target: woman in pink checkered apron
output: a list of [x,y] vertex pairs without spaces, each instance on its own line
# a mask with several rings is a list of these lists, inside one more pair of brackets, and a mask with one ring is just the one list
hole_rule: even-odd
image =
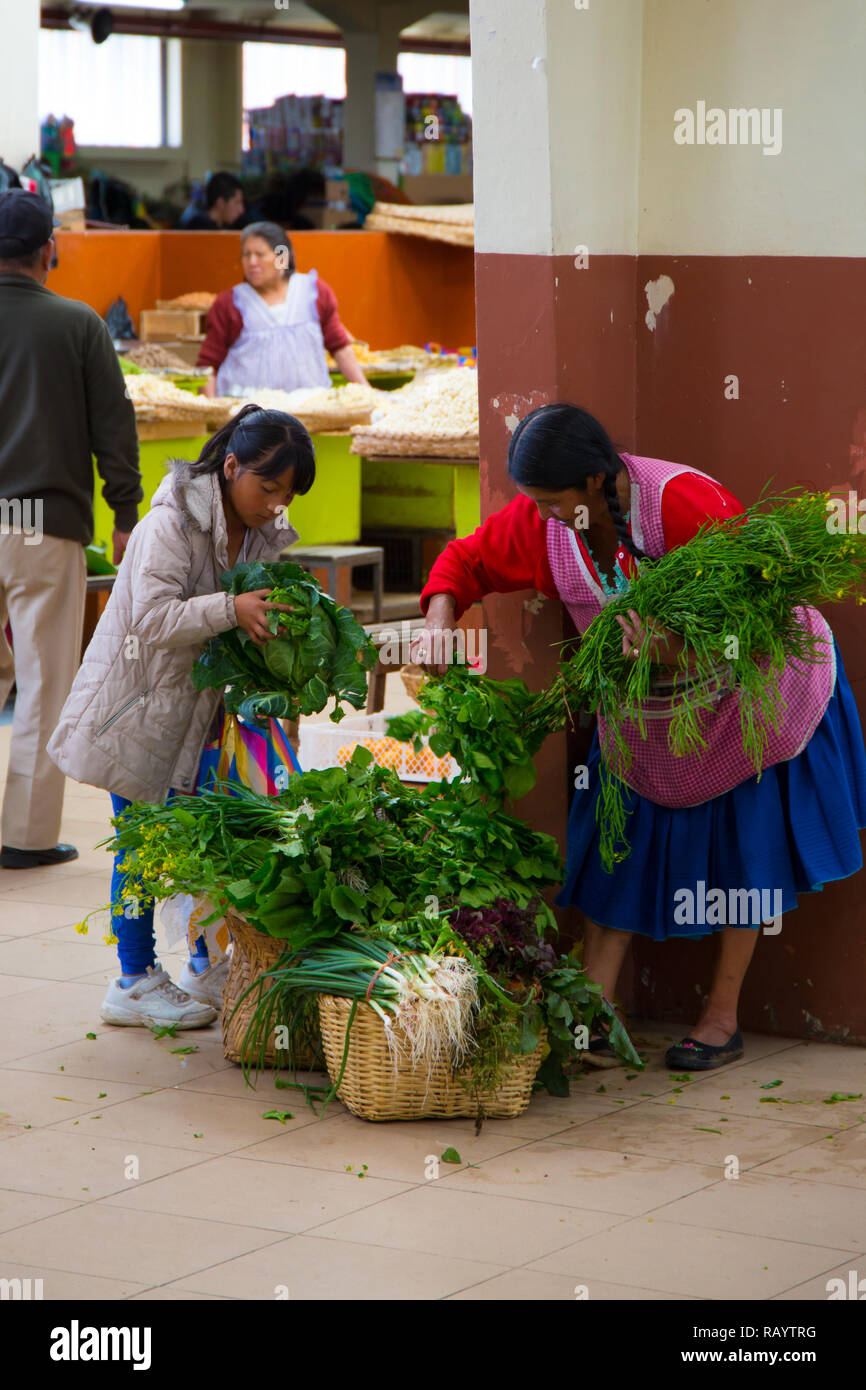
[[[626,725],[632,760],[626,779],[630,854],[609,874],[601,865],[596,807],[599,796],[599,732],[594,738],[583,789],[576,789],[568,821],[566,879],[557,904],[577,907],[586,919],[584,965],[610,999],[633,934],[657,940],[718,934],[719,946],[711,988],[692,1032],[665,1054],[670,1069],[709,1070],[744,1055],[736,1014],[740,990],[763,923],[776,933],[781,915],[797,906],[798,896],[862,868],[859,831],[866,827],[866,753],[854,700],[832,632],[818,610],[802,608],[797,617],[825,643],[826,658],[818,663],[788,665],[779,680],[786,713],[780,729],[769,733],[760,780],[743,749],[736,692],[721,682],[715,710],[702,718],[706,750],[680,759],[669,752],[664,708],[672,691],[664,669],[676,664],[683,642],[672,632],[647,633],[634,613],[621,622],[624,654],[635,657],[650,640],[658,666],[658,716],[646,720],[647,738]],[[627,589],[642,558],[654,559],[691,539],[708,519],[739,515],[744,508],[728,490],[701,472],[661,460],[617,452],[600,422],[577,406],[549,404],[523,418],[512,437],[507,466],[520,495],[467,538],[451,542],[435,564],[421,598],[429,633],[449,628],[483,594],[533,588],[563,602],[581,634],[611,598]],[[618,1062],[604,1035],[592,1038],[585,1059],[603,1068]],[[576,516],[589,524],[576,532]]]

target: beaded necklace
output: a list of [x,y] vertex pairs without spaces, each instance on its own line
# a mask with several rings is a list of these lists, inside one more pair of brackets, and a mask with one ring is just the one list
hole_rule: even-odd
[[[614,596],[629,587],[631,581],[623,572],[619,564],[619,556],[622,546],[618,547],[614,562],[613,579],[611,584],[598,564],[591,548],[587,542],[587,549],[592,559],[600,585],[604,593],[609,596]],[[624,521],[628,523],[630,516],[630,507],[625,514]]]

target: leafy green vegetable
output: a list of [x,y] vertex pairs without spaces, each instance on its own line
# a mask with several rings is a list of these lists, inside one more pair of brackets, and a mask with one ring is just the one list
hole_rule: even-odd
[[267,1119],[277,1119],[284,1126],[288,1119],[294,1118],[292,1112],[282,1111],[275,1109],[267,1112],[263,1112],[262,1118]]
[[462,1160],[457,1150],[452,1147],[447,1147],[441,1155],[441,1161],[451,1164],[461,1164]]
[[631,756],[623,728],[629,721],[645,737],[645,708],[660,672],[646,643],[635,660],[623,655],[623,632],[616,619],[630,609],[685,639],[675,675],[689,682],[689,695],[675,694],[670,697],[669,747],[676,756],[693,754],[705,747],[704,731],[719,680],[736,682],[743,748],[759,774],[770,731],[779,729],[784,712],[777,682],[789,660],[808,663],[825,660],[825,641],[806,632],[797,621],[796,608],[845,600],[861,590],[866,576],[866,534],[832,534],[828,528],[828,496],[824,493],[764,498],[741,516],[707,523],[692,540],[655,560],[645,560],[626,591],[609,602],[584,633],[575,654],[562,663],[560,675],[534,713],[560,728],[569,712],[584,708],[596,709],[605,721],[598,809],[602,861],[608,870],[628,855],[625,777]]
[[336,936],[350,924],[370,930],[423,913],[434,899],[437,913],[456,906],[481,907],[500,897],[525,908],[532,902],[541,925],[555,928],[553,914],[539,896],[544,888],[562,881],[562,864],[555,841],[492,808],[440,793],[438,782],[420,793],[404,786],[393,771],[376,765],[360,749],[346,767],[294,775],[278,797],[261,796],[233,783],[231,797],[216,789],[193,797],[177,797],[160,807],[136,802],[114,821],[119,830],[110,847],[125,851],[130,893],[163,899],[181,891],[211,898],[217,915],[230,906],[263,932],[284,939],[293,951]]
[[367,673],[377,662],[376,648],[348,608],[339,607],[304,569],[292,562],[241,563],[221,576],[222,588],[234,595],[264,589],[270,590],[268,601],[288,605],[292,611],[268,610],[268,624],[275,638],[259,647],[242,628],[234,628],[210,640],[191,670],[195,689],[227,688],[226,710],[256,722],[269,717],[291,719],[321,711],[332,696],[337,703],[331,717],[337,723],[343,716],[342,701],[358,710],[364,706],[367,693]]
[[433,730],[429,745],[436,756],[451,754],[471,781],[472,790],[460,788],[467,800],[484,796],[500,800],[506,797],[515,800],[529,792],[537,779],[533,759],[547,734],[547,727],[532,715],[538,700],[520,679],[497,681],[471,673],[466,667],[450,666],[442,678],[426,680],[416,696],[422,709],[387,720],[387,734],[402,741],[412,742],[416,752],[421,748],[421,736]]

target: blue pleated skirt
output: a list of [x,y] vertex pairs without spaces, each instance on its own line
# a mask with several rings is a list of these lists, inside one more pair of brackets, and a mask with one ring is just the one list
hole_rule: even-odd
[[[568,823],[566,880],[556,904],[575,907],[598,924],[659,940],[675,937],[701,938],[728,924],[756,929],[762,920],[796,908],[800,893],[820,891],[825,883],[848,877],[863,867],[859,831],[866,828],[866,752],[856,705],[837,646],[836,684],[824,716],[801,755],[769,768],[719,797],[689,808],[665,808],[626,788],[628,856],[609,874],[601,866],[596,806],[600,793],[598,736],[594,739],[588,765],[588,788],[575,792]],[[704,912],[701,903],[712,890],[720,890],[727,903],[739,903],[738,891],[759,890],[773,911],[743,922],[744,913]]]

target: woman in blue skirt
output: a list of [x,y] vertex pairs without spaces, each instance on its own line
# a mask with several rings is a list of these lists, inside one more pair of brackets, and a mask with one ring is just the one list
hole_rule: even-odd
[[[669,752],[663,708],[670,703],[672,673],[684,645],[679,637],[658,627],[647,632],[634,612],[621,622],[624,654],[636,658],[648,641],[659,673],[653,692],[659,707],[640,738],[633,723],[626,726],[632,754],[626,797],[630,854],[610,874],[602,867],[596,807],[600,794],[598,733],[573,801],[568,825],[566,880],[557,903],[578,908],[586,919],[584,966],[610,1000],[633,934],[660,940],[718,934],[719,948],[710,992],[691,1033],[666,1052],[666,1064],[673,1069],[707,1070],[741,1058],[744,1049],[736,1015],[740,990],[761,929],[777,934],[781,915],[797,906],[798,895],[855,873],[862,865],[859,830],[866,827],[866,753],[855,703],[830,629],[816,609],[800,608],[796,620],[825,647],[820,661],[788,664],[778,681],[786,715],[778,732],[768,728],[760,780],[742,746],[738,697],[720,675],[712,712],[700,716],[705,750],[679,759]],[[610,599],[628,588],[642,558],[655,559],[692,538],[706,521],[739,515],[744,509],[730,492],[705,474],[666,461],[617,453],[601,423],[576,406],[550,404],[524,417],[512,437],[507,466],[519,495],[469,537],[451,542],[435,563],[421,601],[428,622],[416,656],[422,662],[468,607],[488,593],[535,589],[564,603],[581,634]],[[592,1038],[585,1059],[601,1067],[618,1062],[606,1037]],[[688,699],[688,683],[676,687]]]

